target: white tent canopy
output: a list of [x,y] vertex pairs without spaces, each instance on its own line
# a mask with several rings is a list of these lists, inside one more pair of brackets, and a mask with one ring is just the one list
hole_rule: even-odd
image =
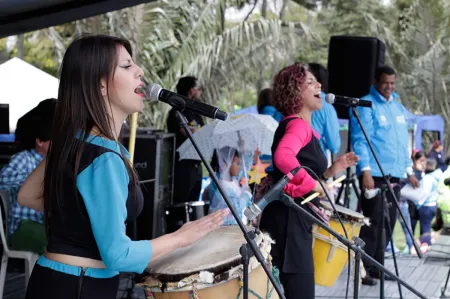
[[9,113],[10,117],[9,124],[11,133],[15,131],[16,125],[19,118],[35,107],[42,101],[48,98],[57,98],[58,90],[58,79],[18,58],[13,58],[0,65],[0,103],[5,104],[9,104]]

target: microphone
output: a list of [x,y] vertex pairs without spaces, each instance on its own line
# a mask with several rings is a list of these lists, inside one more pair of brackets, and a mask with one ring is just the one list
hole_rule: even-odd
[[162,88],[160,85],[152,83],[140,89],[144,94],[148,100],[152,101],[161,101],[166,103],[177,109],[182,110],[187,110],[204,116],[210,118],[214,119],[227,120],[228,114],[211,105],[206,104],[172,92],[168,90]]
[[331,93],[330,93],[326,95],[326,102],[330,104],[334,104],[341,105],[351,106],[372,107],[372,101],[362,100],[358,98],[354,98],[342,96],[337,96]]
[[255,202],[244,210],[244,216],[251,221],[258,217],[264,208],[270,203],[276,200],[280,200],[280,195],[283,189],[286,185],[297,173],[301,167],[299,166],[292,170],[287,174],[280,179],[277,183],[273,185],[273,187],[256,202]]

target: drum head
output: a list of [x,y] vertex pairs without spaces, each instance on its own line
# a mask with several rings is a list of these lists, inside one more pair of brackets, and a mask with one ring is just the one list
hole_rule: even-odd
[[[365,216],[357,212],[341,206],[336,204],[334,204],[338,212],[341,216],[345,216],[345,217],[354,219],[360,221],[364,220]],[[320,204],[324,209],[329,211],[334,212],[334,210],[330,203],[327,201],[322,200],[321,199]]]
[[187,247],[178,249],[166,256],[150,264],[150,267],[145,271],[152,275],[166,281],[175,281],[180,280],[185,277],[203,271],[208,271],[216,274],[227,270],[241,263],[241,256],[238,249],[246,242],[242,232],[238,226],[223,226],[199,241]]

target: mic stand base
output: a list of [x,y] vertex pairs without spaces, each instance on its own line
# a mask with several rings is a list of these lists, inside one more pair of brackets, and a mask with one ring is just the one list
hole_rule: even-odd
[[[235,220],[240,228],[247,243],[245,249],[246,252],[252,252],[264,270],[269,279],[277,293],[280,299],[286,299],[283,292],[280,287],[275,280],[265,261],[263,256],[260,250],[255,241],[251,238],[250,234],[247,230],[242,221],[240,217],[234,208],[234,206],[229,199],[218,180],[210,164],[206,160],[204,156],[199,148],[197,143],[189,127],[186,119],[180,111],[176,111],[176,118],[179,125],[187,134],[200,158],[207,169],[212,179],[223,198]],[[247,283],[244,284],[244,290],[248,290],[248,276],[247,277]],[[244,275],[248,274],[248,271],[244,271]],[[245,258],[249,261],[249,256]],[[248,292],[244,292],[247,296],[248,296]],[[248,262],[246,268],[248,269]],[[246,249],[250,248],[250,250]]]
[[[420,298],[426,299],[426,297],[400,278],[386,268],[364,252],[361,247],[354,244],[333,230],[306,210],[301,206],[295,203],[294,199],[287,195],[283,193],[280,200],[289,207],[294,209],[306,217],[332,235],[344,245],[351,249],[355,254],[359,253],[363,257],[368,260],[377,268],[391,277],[402,285]],[[359,281],[354,280],[354,284],[359,284]],[[355,272],[359,270],[359,267],[356,267]],[[360,266],[360,261],[358,262],[355,261],[355,265],[357,262]],[[358,285],[353,288],[357,289]],[[357,274],[359,277],[359,272]]]
[[449,269],[446,280],[444,287],[441,290],[441,294],[440,298],[448,298],[445,294],[449,280],[450,276],[450,269]]
[[[387,190],[386,188],[382,192],[381,210],[382,218],[383,219],[381,223],[382,227],[381,233],[381,237],[379,239],[381,243],[380,250],[382,265],[384,265],[385,257],[384,258],[385,250],[387,246],[386,231],[388,232],[390,237],[391,249],[394,265],[396,276],[399,276],[399,272],[397,264],[397,259],[395,254],[393,238],[393,233],[391,229],[391,222],[390,218],[389,209],[392,204],[388,202],[386,194]],[[380,298],[384,298],[384,287],[386,279],[384,273],[380,273]],[[400,284],[398,282],[399,295],[400,299],[403,299],[402,289]],[[389,180],[389,178],[386,179]]]
[[354,241],[355,245],[358,249],[359,250],[355,252],[355,264],[354,285],[354,291],[353,298],[356,299],[359,297],[360,276],[360,269],[362,256],[361,253],[365,245],[364,241],[358,237],[355,236],[351,239]]
[[[253,255],[251,248],[248,243],[246,243],[241,246],[239,251],[241,255],[242,258],[241,258],[243,266],[243,287],[244,291],[243,296],[244,299],[248,299],[249,285],[248,281],[249,273],[249,263],[250,259]],[[254,237],[255,239],[255,232],[253,231],[249,231],[251,232],[248,232],[251,242],[255,242]]]

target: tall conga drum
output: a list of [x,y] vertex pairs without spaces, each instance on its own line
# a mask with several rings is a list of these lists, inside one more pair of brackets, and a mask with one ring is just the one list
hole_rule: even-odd
[[[178,249],[166,256],[150,264],[150,266],[145,272],[143,280],[136,284],[144,287],[147,299],[189,299],[193,298],[202,299],[230,299],[243,298],[243,267],[239,250],[242,244],[246,243],[243,233],[238,226],[223,226],[189,247]],[[258,262],[255,257],[251,257],[249,265],[249,298],[255,298],[275,299],[279,298],[263,269]],[[263,255],[268,266],[272,271],[270,252],[272,241],[268,235],[260,233],[255,240]]]
[[[335,283],[348,261],[348,248],[337,239],[322,228],[314,224],[313,227],[313,253],[315,273],[315,283],[319,285],[330,287]],[[338,205],[335,206],[347,232],[349,240],[352,240],[353,236],[359,236],[361,226],[364,225],[364,216],[354,211]],[[330,217],[330,228],[345,237],[343,228],[329,202],[327,201],[321,201],[321,205]]]

